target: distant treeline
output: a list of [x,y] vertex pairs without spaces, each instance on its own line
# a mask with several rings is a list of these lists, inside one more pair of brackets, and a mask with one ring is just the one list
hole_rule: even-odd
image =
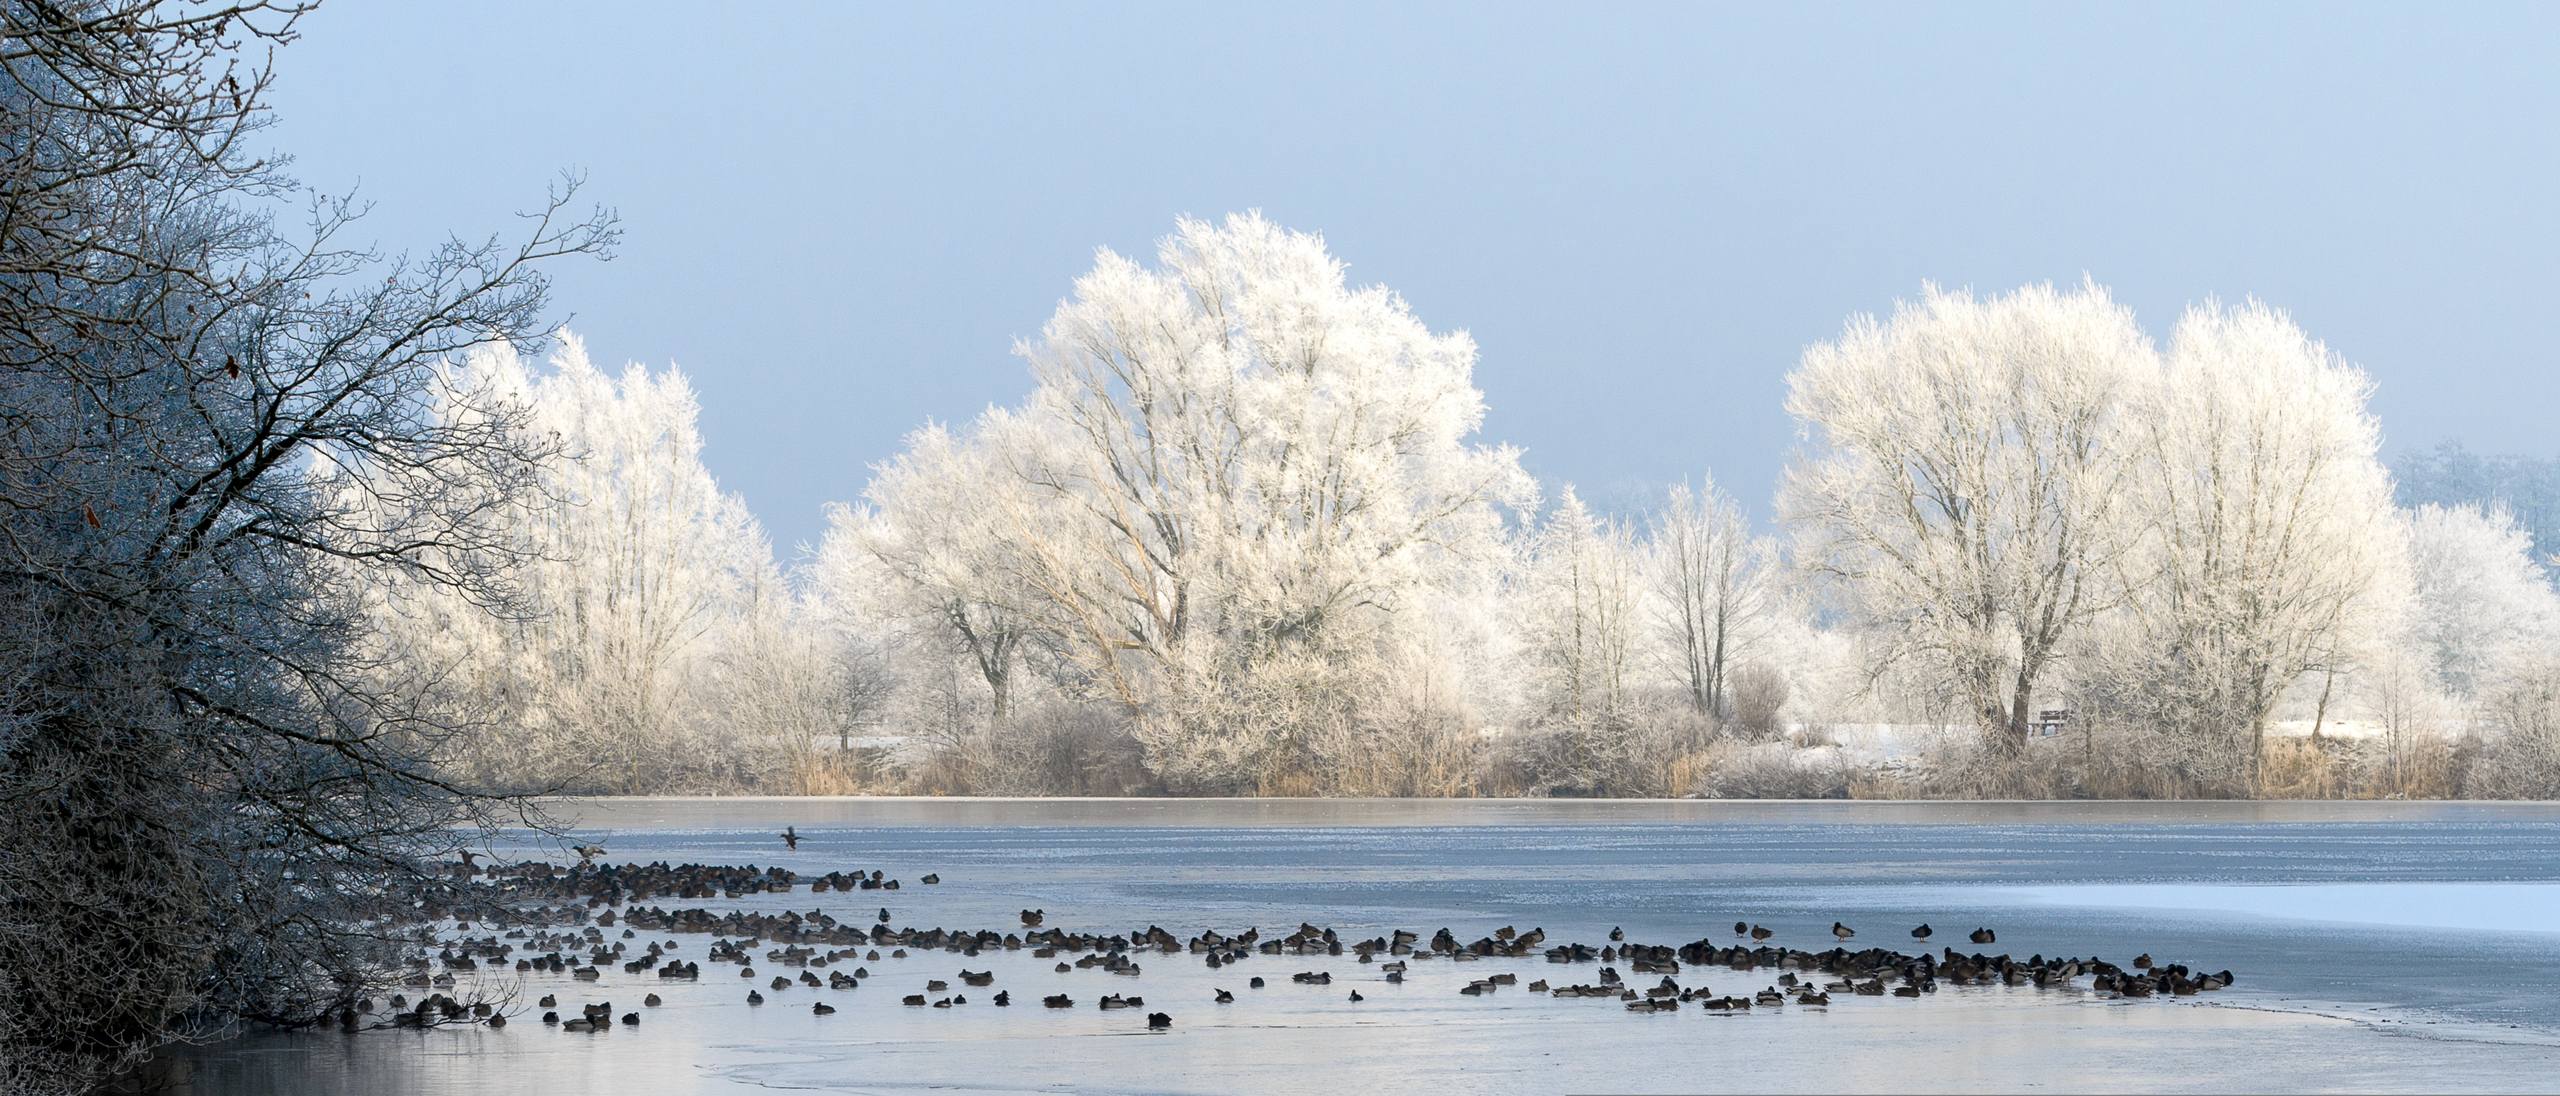
[[2404,507],[2469,505],[2506,510],[2531,541],[2531,553],[2547,570],[2560,574],[2560,457],[2475,454],[2457,442],[2442,442],[2434,448],[2408,453],[2393,464],[2399,499]]
[[[600,792],[905,790],[959,793],[2148,795],[2519,795],[2559,790],[2560,602],[2522,515],[2548,521],[2552,463],[2439,450],[2410,458],[2397,485],[2380,460],[2368,378],[2266,304],[2197,305],[2158,344],[2096,284],[1979,296],[1935,289],[1806,350],[1788,381],[1804,444],[1777,489],[1777,534],[1756,534],[1725,490],[1703,477],[1634,514],[1606,514],[1523,473],[1515,450],[1481,441],[1472,340],[1429,330],[1386,288],[1352,286],[1322,240],[1250,215],[1179,223],[1150,264],[1104,252],[1037,337],[1017,346],[1032,385],[1021,403],[916,431],[894,460],[841,473],[849,495],[813,553],[783,567],[746,510],[702,465],[693,391],[675,371],[601,373],[571,339],[539,367],[505,345],[475,351],[450,372],[455,423],[522,413],[553,452],[498,522],[522,600],[510,615],[395,571],[374,588],[379,664],[483,715],[487,731],[452,742],[450,770],[473,783]],[[1893,764],[1823,745],[1850,724],[1962,729]],[[2031,733],[2067,710],[2071,749]],[[2269,733],[2280,722],[2319,731],[2307,745]],[[455,554],[446,570],[493,572],[492,562]]]

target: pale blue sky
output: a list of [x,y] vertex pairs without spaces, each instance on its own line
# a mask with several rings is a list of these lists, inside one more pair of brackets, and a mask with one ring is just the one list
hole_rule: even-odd
[[679,362],[700,387],[710,467],[748,499],[784,551],[817,535],[823,501],[851,498],[905,432],[928,418],[960,420],[1028,388],[1011,341],[1035,332],[1099,245],[1143,254],[1179,215],[1254,209],[1327,238],[1358,280],[1394,286],[1432,327],[1475,333],[1492,438],[1523,445],[1531,471],[1615,505],[1704,469],[1762,510],[1792,439],[1781,380],[1803,346],[1931,281],[1987,289],[2095,275],[2161,334],[2188,300],[2257,294],[2372,372],[2392,450],[2460,437],[2477,449],[2552,453],[2560,411],[2560,6],[2145,5],[1541,6],[1200,5],[645,5],[337,0],[280,59],[278,135],[307,184],[362,188],[380,207],[367,232],[389,248],[424,247],[448,227],[498,228],[563,166],[587,172],[592,197],[620,208],[628,238],[616,262],[560,269],[557,300],[603,361]]

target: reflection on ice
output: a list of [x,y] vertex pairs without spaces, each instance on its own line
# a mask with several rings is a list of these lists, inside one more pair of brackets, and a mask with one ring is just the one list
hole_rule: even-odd
[[2019,894],[2028,901],[2056,905],[2188,912],[2202,918],[2220,914],[2325,922],[2491,932],[2560,933],[2560,883],[2393,883],[2265,885],[2183,884],[2098,884],[2019,888]]

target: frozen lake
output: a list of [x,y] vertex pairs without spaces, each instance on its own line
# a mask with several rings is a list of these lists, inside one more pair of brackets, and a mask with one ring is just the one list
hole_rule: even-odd
[[[1553,942],[1729,940],[1736,919],[1777,929],[1774,943],[1823,950],[1835,919],[1859,929],[1859,942],[1913,950],[1906,930],[1925,920],[1958,950],[2156,958],[2237,974],[2232,990],[2180,1000],[2102,1000],[2086,991],[1952,986],[1921,1000],[1839,997],[1830,1007],[1629,1015],[1613,1000],[1553,1000],[1512,986],[1480,998],[1455,993],[1466,981],[1509,969],[1528,980],[1592,981],[1595,969],[1530,959],[1416,963],[1402,986],[1350,957],[1261,956],[1215,971],[1192,955],[1138,955],[1144,974],[1056,973],[1026,951],[971,958],[936,951],[874,962],[860,991],[790,990],[753,1009],[734,967],[704,963],[701,983],[667,985],[608,966],[600,984],[534,974],[521,993],[632,1009],[653,989],[666,999],[636,1027],[580,1037],[541,1026],[536,1008],[507,1028],[253,1037],[194,1055],[191,1093],[376,1093],[391,1096],[961,1091],[1298,1092],[1828,1091],[2550,1090],[2560,1061],[2560,804],[1970,804],[1474,801],[1108,801],[657,799],[562,803],[613,861],[783,864],[806,875],[875,866],[907,882],[902,891],[759,896],[710,906],[812,910],[868,926],[885,904],[898,925],[1018,931],[1017,910],[1042,907],[1053,929],[1285,932],[1305,920],[1359,939],[1400,927],[1472,940],[1504,925],[1544,926]],[[1689,967],[1679,980],[1747,996],[1776,975]],[[974,1003],[945,1010],[901,1007],[930,978],[948,979]],[[954,976],[962,965],[997,972],[994,988],[967,991]],[[1146,1009],[1102,1013],[1094,998],[1143,993]],[[710,937],[680,936],[677,957],[702,959]],[[1331,970],[1330,987],[1291,984],[1300,970]],[[1964,943],[1977,924],[1998,930],[1995,948]],[[1042,994],[1074,995],[1074,1010],[1040,1009]],[[772,835],[788,822],[804,836],[796,853]],[[1148,1010],[1170,1012],[1171,1031],[1146,1031]],[[1013,1008],[985,1004],[996,988],[1013,991]]]

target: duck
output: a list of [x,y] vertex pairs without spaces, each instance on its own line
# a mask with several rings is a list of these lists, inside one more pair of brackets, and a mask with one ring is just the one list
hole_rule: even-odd
[[1927,941],[1933,933],[1932,927],[1924,922],[1910,931],[1910,935],[1913,939]]
[[640,1022],[640,1015],[637,1011],[624,1014],[621,1018],[621,1023],[626,1026],[637,1026]]
[[1979,944],[1990,944],[1996,942],[1996,932],[1986,927],[1978,927],[1968,936],[1972,943]]
[[1750,931],[1750,927],[1746,922],[1738,921],[1734,925],[1733,932],[1738,937],[1748,935]]
[[799,839],[795,827],[788,825],[779,835],[784,841],[788,850],[796,850]]
[[1358,990],[1354,989],[1349,993],[1349,1001],[1355,1003],[1361,1002],[1366,999]]
[[822,1001],[814,1003],[812,1010],[814,1015],[829,1015],[836,1012],[835,1008]]
[[662,1005],[662,999],[657,993],[650,993],[645,996],[643,1003],[645,1007],[658,1007]]
[[1009,991],[999,991],[992,1000],[997,1007],[1008,1007],[1010,1003]]
[[1831,930],[1836,939],[1844,942],[1855,937],[1855,930],[1840,922],[1835,920]]
[[1235,999],[1231,992],[1223,988],[1218,988],[1215,992],[1214,1003],[1225,1004],[1234,1003]]
[[1154,1012],[1147,1015],[1147,1026],[1152,1030],[1169,1029],[1172,1025],[1172,1020],[1168,1013]]
[[921,877],[920,882],[927,885],[936,885],[941,881],[938,873],[927,873]]
[[2147,952],[2136,956],[2132,962],[2132,966],[2138,970],[2149,970],[2153,964],[2152,956]]
[[765,999],[761,992],[751,989],[747,997],[747,1004],[751,1006],[759,1006],[765,1003]]
[[1249,979],[1249,989],[1260,989],[1265,988],[1266,983],[1264,978],[1260,976],[1254,976]]
[[1774,931],[1762,926],[1754,925],[1749,928],[1749,936],[1756,941],[1766,941],[1774,935]]
[[1044,919],[1045,911],[1041,909],[1026,909],[1020,911],[1019,916],[1021,923],[1024,927],[1035,928],[1040,927]]
[[1043,998],[1044,1007],[1055,1009],[1072,1008],[1073,1000],[1066,994],[1054,994]]

